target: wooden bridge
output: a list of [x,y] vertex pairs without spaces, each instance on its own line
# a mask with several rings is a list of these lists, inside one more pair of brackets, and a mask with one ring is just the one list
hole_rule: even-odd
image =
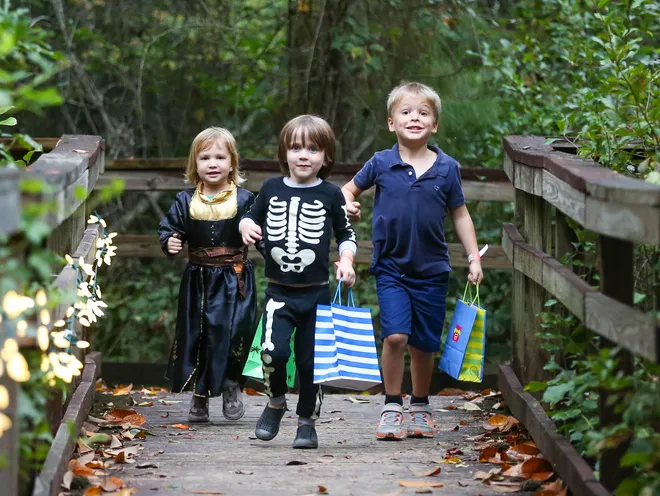
[[[633,355],[657,362],[660,352],[658,322],[633,308],[633,250],[635,242],[660,246],[660,187],[626,178],[569,153],[571,145],[546,145],[542,137],[505,137],[503,143],[505,153],[504,170],[463,168],[461,172],[466,199],[515,203],[514,223],[503,223],[502,246],[492,246],[483,267],[512,269],[513,312],[511,326],[512,364],[500,366],[499,386],[504,396],[504,403],[528,430],[539,449],[575,495],[608,495],[623,478],[620,461],[625,445],[608,451],[601,460],[601,481],[596,480],[591,469],[555,427],[539,403],[521,387],[530,381],[547,379],[543,366],[547,361],[536,335],[540,328],[538,316],[550,296],[559,301],[585,326],[621,349],[620,367],[623,374],[632,374]],[[105,160],[104,140],[96,136],[64,136],[60,139],[40,140],[47,151],[28,170],[0,169],[0,235],[7,235],[12,252],[28,260],[30,252],[19,232],[21,211],[47,200],[53,207],[40,218],[53,230],[46,243],[57,254],[73,253],[74,258],[92,261],[101,227],[86,224],[92,190],[121,178],[127,191],[157,192],[183,190],[183,159]],[[102,359],[97,352],[76,351],[85,366],[82,375],[73,381],[65,397],[56,394],[47,407],[54,437],[44,468],[35,477],[34,495],[58,494],[76,443],[76,436],[91,409]],[[573,249],[569,218],[599,235],[601,248],[600,291],[594,289],[559,260]],[[8,453],[8,465],[0,473],[3,495],[19,494],[17,385],[4,374],[0,381],[8,390],[11,401],[4,413],[14,422],[0,439],[0,452]],[[345,457],[360,456],[366,470],[350,472],[356,484],[336,486],[335,494],[384,494],[371,491],[373,468],[381,464],[382,447],[364,441]],[[119,256],[149,258],[163,256],[155,236],[123,234],[116,238]],[[242,160],[249,190],[257,191],[264,179],[278,173],[277,163],[265,160]],[[425,486],[439,494],[490,494],[492,487],[459,483],[451,487]],[[233,479],[228,486],[247,495],[272,489],[258,477]],[[17,340],[22,350],[39,350],[35,334],[14,335],[4,323],[0,323],[0,348],[8,337]],[[369,416],[345,417],[358,439],[362,431],[372,435],[374,410]],[[337,164],[330,180],[342,185],[359,170],[360,164]],[[60,272],[54,284],[57,288],[75,290],[76,273],[69,265]],[[446,443],[446,435],[461,419],[439,414],[438,444]],[[171,426],[184,420],[182,407],[177,407],[171,419],[145,412],[149,422]],[[601,424],[606,426],[618,421],[604,391],[601,395]],[[184,479],[187,468],[170,459],[168,482],[176,495],[176,478]],[[22,191],[19,184],[26,179],[42,179],[50,187],[38,194]],[[367,263],[371,260],[370,242],[362,240],[357,263]],[[464,265],[463,249],[458,245],[449,246],[454,266]],[[201,442],[197,455],[207,457],[223,447]],[[252,441],[233,452],[238,456],[260,456],[250,449]],[[400,464],[381,476],[388,480],[402,476]],[[290,456],[289,446],[271,450],[277,456]],[[316,473],[329,473],[320,479],[332,481],[332,470],[315,467]],[[197,494],[221,494],[197,484]],[[249,397],[248,417],[253,421],[255,400]],[[55,308],[53,322],[63,316],[66,306]],[[132,485],[148,495],[150,488],[138,482]],[[479,459],[465,464],[473,472],[478,469]],[[410,452],[411,445],[401,445],[401,457]],[[249,436],[248,429],[241,425],[238,437]],[[253,462],[250,470],[268,470]],[[376,484],[372,487],[384,492],[386,485]],[[435,401],[434,406],[441,408],[448,404]],[[313,492],[323,494],[321,483]],[[420,448],[431,454],[432,445]],[[230,441],[223,431],[222,443]],[[76,329],[84,337],[84,329]]]

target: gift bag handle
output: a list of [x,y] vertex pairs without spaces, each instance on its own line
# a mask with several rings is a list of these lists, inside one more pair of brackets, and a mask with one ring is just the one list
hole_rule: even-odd
[[[479,286],[477,282],[476,287],[475,295],[473,297],[472,288],[469,281],[467,281],[463,297],[463,300],[473,306],[476,302],[476,306],[480,307]],[[469,290],[469,295],[468,293]]]
[[[341,278],[338,282],[336,291],[333,300],[333,304],[337,304],[342,305],[341,292],[342,281]],[[356,307],[355,303],[352,287],[349,287],[347,294],[347,305],[345,306],[352,307]]]

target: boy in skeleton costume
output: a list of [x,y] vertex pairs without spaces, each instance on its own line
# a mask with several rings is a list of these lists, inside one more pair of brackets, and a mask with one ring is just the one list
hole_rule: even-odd
[[269,281],[266,293],[263,326],[262,353],[265,386],[269,402],[257,423],[255,433],[260,440],[271,440],[276,436],[286,408],[286,364],[290,355],[290,341],[295,327],[294,347],[300,387],[300,394],[297,410],[299,417],[297,433],[293,448],[318,448],[315,421],[319,416],[322,399],[321,387],[313,382],[314,340],[316,305],[330,305],[328,273],[331,234],[334,230],[340,254],[336,276],[350,287],[354,282],[353,260],[357,249],[355,233],[349,221],[344,198],[340,188],[324,180],[330,173],[335,159],[335,137],[329,125],[318,116],[302,115],[288,122],[280,134],[278,157],[284,177],[271,178],[265,181],[252,207],[242,220],[239,227],[245,244],[250,245],[263,239],[265,243],[266,275]]

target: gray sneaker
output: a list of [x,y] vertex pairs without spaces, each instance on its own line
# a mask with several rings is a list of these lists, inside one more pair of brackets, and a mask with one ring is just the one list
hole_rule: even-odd
[[407,428],[407,437],[414,438],[433,437],[435,434],[435,430],[433,422],[432,409],[430,405],[426,404],[411,404],[409,410],[411,421]]
[[238,383],[231,381],[227,381],[225,384],[226,389],[224,389],[222,394],[223,400],[223,416],[228,420],[236,421],[243,417],[245,411],[242,399],[242,393]]
[[403,407],[396,403],[388,403],[383,407],[379,424],[376,433],[377,438],[383,440],[402,440],[405,436],[405,432],[403,426]]

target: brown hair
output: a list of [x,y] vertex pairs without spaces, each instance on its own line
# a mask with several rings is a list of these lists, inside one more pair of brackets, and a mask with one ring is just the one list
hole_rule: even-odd
[[319,171],[318,176],[321,179],[326,179],[331,173],[335,160],[336,144],[334,132],[328,123],[320,117],[313,115],[301,115],[292,119],[284,125],[280,134],[278,149],[278,159],[282,173],[289,177],[290,173],[287,161],[287,152],[290,148],[294,140],[298,135],[302,145],[305,146],[308,139],[312,145],[325,152],[325,162]]
[[200,182],[200,178],[197,172],[197,167],[196,162],[198,154],[214,145],[214,143],[221,142],[225,143],[230,154],[231,162],[231,170],[228,177],[228,182],[234,183],[238,186],[246,181],[239,169],[239,160],[236,142],[232,134],[227,129],[219,127],[209,127],[198,134],[192,142],[186,167],[185,176],[186,182],[198,185]]
[[395,105],[407,94],[411,94],[418,95],[425,99],[432,109],[434,113],[436,123],[438,122],[441,111],[441,100],[438,94],[430,87],[421,83],[415,82],[402,82],[399,86],[395,87],[390,93],[387,100],[387,104],[388,116],[391,117]]

